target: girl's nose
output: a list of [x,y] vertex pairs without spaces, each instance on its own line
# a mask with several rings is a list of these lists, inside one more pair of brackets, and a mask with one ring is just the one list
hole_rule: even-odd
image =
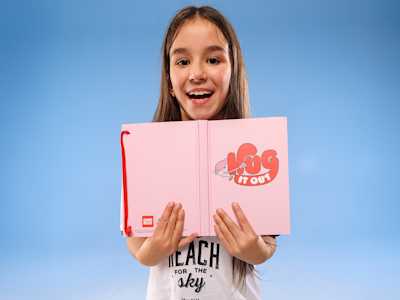
[[206,73],[202,67],[198,64],[194,65],[193,63],[191,70],[190,69],[189,79],[190,81],[197,82],[206,80],[207,76]]

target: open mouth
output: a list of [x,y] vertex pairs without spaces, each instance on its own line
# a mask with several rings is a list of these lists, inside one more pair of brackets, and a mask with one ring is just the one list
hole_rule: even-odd
[[209,91],[208,91],[200,92],[190,92],[185,94],[189,97],[189,98],[193,100],[197,100],[206,99],[212,96],[213,92]]

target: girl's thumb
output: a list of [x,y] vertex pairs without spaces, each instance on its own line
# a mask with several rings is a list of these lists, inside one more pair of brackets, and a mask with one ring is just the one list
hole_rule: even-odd
[[189,236],[184,238],[182,238],[178,244],[178,250],[180,250],[185,247],[185,246],[189,244],[197,237],[197,233],[193,233]]

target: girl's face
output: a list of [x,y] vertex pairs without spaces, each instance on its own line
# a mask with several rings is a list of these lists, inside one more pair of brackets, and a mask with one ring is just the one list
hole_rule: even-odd
[[170,78],[172,86],[171,95],[176,97],[180,105],[182,120],[187,120],[210,119],[217,115],[225,103],[229,88],[231,72],[231,64],[229,58],[229,53],[228,44],[222,33],[213,23],[201,18],[195,18],[184,23],[179,30],[170,50]]

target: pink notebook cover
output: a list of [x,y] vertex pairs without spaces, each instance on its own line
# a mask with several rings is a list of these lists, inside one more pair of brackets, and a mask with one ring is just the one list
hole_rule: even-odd
[[287,120],[283,117],[273,117],[210,121],[205,120],[168,122],[158,122],[122,125],[121,136],[122,164],[121,231],[126,236],[151,236],[166,204],[171,201],[181,202],[185,210],[185,224],[183,236],[196,232],[201,236],[215,236],[212,216],[218,208],[222,208],[235,220],[231,207],[231,202],[238,202],[242,208],[254,229],[260,235],[290,234],[290,217],[288,171]]

